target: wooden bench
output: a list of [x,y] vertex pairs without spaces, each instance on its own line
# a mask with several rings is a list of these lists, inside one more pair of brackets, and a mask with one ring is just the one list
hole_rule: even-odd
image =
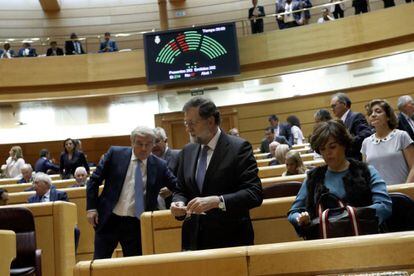
[[[74,228],[76,224],[77,217],[76,212],[76,205],[72,203],[58,201],[58,202],[39,203],[31,204],[21,204],[20,206],[29,208],[33,214],[35,222],[36,232],[36,239],[37,247],[42,249],[42,275],[47,276],[69,276],[73,275],[73,268],[75,264],[75,255]],[[2,206],[1,208],[7,208],[7,206]],[[4,276],[9,274],[0,274]],[[1,253],[4,254],[4,249]]]
[[[76,188],[69,188],[61,189],[59,190],[64,191],[67,193],[70,202],[76,204],[77,208],[77,213],[78,227],[81,233],[76,258],[77,261],[82,260],[88,260],[92,259],[93,255],[94,247],[94,231],[93,227],[89,224],[86,218],[86,187],[78,187]],[[15,193],[9,194],[9,199],[8,204],[18,204],[27,202],[27,198],[36,192],[21,192],[19,193]],[[103,186],[100,186],[100,192],[103,188]]]
[[[18,178],[3,178],[1,179],[0,180],[0,186],[3,187],[3,185],[17,184],[18,180],[21,180]],[[58,174],[53,174],[55,175],[50,175],[51,179],[54,180],[61,180],[61,176]]]
[[[295,241],[300,240],[293,228],[287,219],[287,213],[296,197],[283,197],[285,198],[266,199],[260,207],[255,208],[250,211],[252,221],[255,234],[255,244],[262,244],[282,242]],[[144,255],[151,254],[155,254],[173,252],[177,252],[181,250],[181,227],[182,223],[173,218],[169,210],[164,211],[146,212],[141,216],[141,226],[142,248]],[[401,184],[397,185],[388,186],[389,192],[401,192],[409,196],[414,199],[414,184]]]
[[1,249],[0,262],[0,275],[10,275],[10,266],[12,261],[16,256],[16,236],[15,232],[8,230],[0,230],[0,242],[2,250]]
[[302,143],[304,144],[300,144],[292,145],[292,149],[298,149],[305,148],[307,148],[305,147],[310,148],[310,143]]
[[199,275],[247,275],[251,276],[260,275],[307,275],[394,270],[410,270],[414,268],[414,231],[396,233],[339,238],[326,240],[302,241],[273,244],[228,248],[175,253],[114,259],[98,260],[78,263],[75,268],[74,275],[79,276],[97,275],[104,276],[121,275],[125,276],[140,275],[154,275],[161,276],[174,274],[182,276]]
[[303,182],[306,176],[306,174],[297,174],[299,175],[284,176],[272,177],[261,179],[262,186],[263,188],[266,187],[271,186],[275,184],[294,181]]
[[[257,160],[257,166],[259,167],[268,166],[269,162],[275,159],[276,158],[267,158],[265,159],[261,159]],[[312,153],[307,153],[305,154],[301,154],[302,161],[310,161],[314,160],[314,154]]]
[[[284,171],[286,171],[286,166],[287,165],[283,164],[281,165],[277,165],[261,167],[258,168],[259,170],[258,174],[261,179],[271,177],[281,176]],[[307,167],[312,167],[324,165],[325,163],[323,159],[316,159],[318,160],[306,161],[305,160],[304,165]]]
[[[6,189],[8,192],[9,193],[24,192],[24,190],[31,187],[32,185],[32,183],[23,183],[21,184],[12,184],[2,185],[1,187],[2,189]],[[77,183],[75,179],[67,179],[65,180],[53,180],[52,183],[57,189],[67,188]]]

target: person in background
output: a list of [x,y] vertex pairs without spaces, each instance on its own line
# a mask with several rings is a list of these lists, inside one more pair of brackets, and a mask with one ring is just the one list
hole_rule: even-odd
[[267,127],[265,130],[265,137],[261,142],[260,150],[262,153],[266,153],[269,152],[269,145],[274,141],[275,141],[281,144],[286,144],[290,146],[290,145],[284,136],[275,136],[274,133],[274,128],[270,127]]
[[317,218],[318,214],[315,210],[318,202],[322,194],[329,192],[353,207],[369,207],[375,209],[380,225],[392,214],[392,201],[388,194],[386,185],[384,181],[380,176],[375,168],[360,161],[352,159],[347,159],[345,154],[347,147],[351,146],[352,138],[343,124],[334,120],[318,123],[313,132],[310,144],[313,150],[322,155],[326,165],[314,169],[308,172],[295,200],[288,213],[288,220],[293,225],[300,236],[306,236],[306,229],[310,224],[311,220]]
[[35,166],[35,172],[41,172],[49,174],[59,173],[60,169],[58,165],[54,164],[50,158],[50,154],[48,150],[46,149],[42,149],[39,154],[39,159],[36,161]]
[[280,143],[274,141],[270,143],[269,148],[269,153],[270,151],[268,158],[272,158],[268,165],[270,166],[277,165],[279,164],[275,157],[276,155],[276,150]]
[[366,107],[369,122],[375,129],[375,133],[368,137],[363,142],[361,152],[365,161],[376,168],[381,176],[388,185],[393,184],[409,183],[414,181],[414,143],[407,132],[397,129],[397,119],[393,109],[386,100],[376,99],[368,103]]
[[6,205],[9,197],[8,194],[7,190],[0,188],[0,205]]
[[278,145],[275,151],[275,157],[279,165],[280,164],[285,164],[286,160],[286,155],[289,150],[290,150],[289,146],[285,144],[281,144],[279,145]]
[[64,150],[60,157],[60,172],[62,179],[66,179],[73,178],[74,173],[77,167],[84,167],[89,175],[89,166],[85,156],[82,152],[77,149],[77,145],[72,138],[68,138],[63,142]]
[[342,120],[353,138],[353,143],[351,147],[347,148],[347,156],[351,158],[358,160],[362,160],[362,156],[360,152],[363,140],[368,137],[372,134],[372,129],[368,124],[366,120],[364,115],[360,113],[352,112],[351,107],[352,103],[350,99],[346,94],[342,93],[337,93],[332,96],[331,101],[331,107],[334,114],[337,118]]
[[63,49],[58,47],[57,48],[57,43],[56,41],[52,41],[51,43],[50,41],[50,48],[47,49],[46,57],[47,56],[63,56],[64,54]]
[[31,44],[26,42],[25,43],[24,42],[21,49],[19,49],[18,53],[18,57],[35,57],[37,56],[36,49],[31,47]]
[[99,52],[101,53],[110,52],[117,52],[118,50],[117,42],[111,39],[111,34],[108,32],[107,31],[104,35],[104,42],[103,40],[100,44],[100,48]]
[[228,133],[230,135],[240,137],[239,130],[237,128],[233,128],[229,130]]
[[331,120],[332,120],[332,117],[329,111],[325,109],[319,109],[319,110],[315,112],[314,117],[315,123],[324,122]]
[[76,33],[72,33],[70,36],[70,40],[66,41],[65,44],[65,51],[66,55],[74,55],[85,54],[85,52],[83,49],[82,45],[77,36]]
[[412,140],[414,140],[414,103],[412,97],[408,95],[404,95],[404,96],[399,97],[398,101],[397,106],[400,112],[398,116],[398,129],[406,131],[408,133]]
[[330,22],[328,21],[332,21],[336,20],[334,18],[330,16],[328,8],[324,8],[323,10],[322,8],[322,17],[319,18],[317,22],[317,23],[321,24],[320,23]]
[[[338,0],[341,2],[330,6],[330,11],[333,15],[335,19],[344,18],[345,4],[344,5],[343,0]],[[337,2],[337,0],[330,0],[330,3]]]
[[295,152],[289,151],[286,155],[285,162],[287,171],[283,172],[282,176],[295,175],[300,174],[304,174],[306,170],[306,168],[303,163],[302,159],[299,153],[300,152]]
[[9,152],[9,156],[7,160],[5,165],[2,165],[2,170],[6,178],[21,178],[21,169],[24,164],[25,164],[25,160],[23,158],[23,154],[22,150],[20,146],[13,146]]
[[9,43],[6,43],[3,45],[3,49],[5,50],[0,50],[0,58],[3,59],[8,59],[12,58],[16,56],[15,51],[11,49],[11,47]]
[[[293,143],[293,138],[290,125],[286,123],[279,123],[279,119],[276,115],[272,114],[273,115],[270,115],[268,119],[270,126],[270,127],[274,129],[273,134],[274,132],[275,137],[283,136],[287,141],[290,147]],[[276,140],[276,137],[274,140],[280,142],[278,143],[283,143],[280,141]]]
[[264,28],[263,23],[263,19],[260,17],[264,17],[265,15],[264,7],[259,5],[258,4],[258,0],[252,0],[252,5],[254,6],[250,8],[248,12],[248,17],[250,20],[251,26],[251,30],[252,34],[258,33],[262,33]]
[[82,187],[86,185],[88,177],[88,174],[85,168],[83,167],[77,167],[74,174],[74,177],[76,181],[76,184],[75,184],[70,187]]
[[[276,14],[283,13],[285,9],[285,0],[276,0],[275,5],[275,12]],[[276,17],[276,21],[278,25],[278,28],[281,30],[285,28],[284,21],[284,16],[282,15],[277,15]]]
[[29,164],[24,164],[21,168],[21,172],[22,178],[16,182],[20,184],[25,183],[32,183],[33,181],[33,170],[31,165]]
[[355,15],[363,13],[367,13],[370,9],[369,2],[369,0],[353,0],[352,3],[352,7],[354,7],[355,11]]
[[291,131],[293,138],[293,144],[303,144],[305,139],[302,132],[299,119],[297,116],[291,115],[292,116],[288,116],[287,121],[288,123],[291,127]]
[[384,8],[388,8],[396,6],[395,5],[395,4],[394,0],[383,0],[384,4]]

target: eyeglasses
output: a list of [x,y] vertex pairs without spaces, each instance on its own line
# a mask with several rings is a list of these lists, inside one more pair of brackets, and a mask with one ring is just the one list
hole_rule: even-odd
[[200,120],[193,120],[195,121],[187,120],[189,121],[185,120],[184,121],[184,126],[188,127],[192,127],[196,125],[200,122],[202,121]]
[[332,108],[330,109],[335,109],[336,106],[338,106],[338,104],[344,104],[341,102],[337,102],[336,104],[332,104],[330,107]]

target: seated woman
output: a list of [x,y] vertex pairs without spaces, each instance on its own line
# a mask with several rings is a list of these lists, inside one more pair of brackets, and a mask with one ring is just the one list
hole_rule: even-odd
[[299,153],[290,151],[286,154],[286,161],[285,159],[286,169],[287,169],[282,175],[282,176],[295,175],[300,174],[304,174],[306,170],[306,168],[303,163],[302,159]]
[[414,182],[414,143],[407,132],[397,129],[398,124],[396,116],[392,107],[384,100],[377,99],[372,101],[366,106],[369,123],[375,128],[375,133],[368,137],[363,142],[361,152],[365,161],[376,168],[381,176],[388,185]]
[[319,216],[315,212],[317,203],[322,194],[328,192],[335,195],[345,203],[355,207],[361,207],[366,206],[375,209],[380,224],[384,222],[392,213],[392,202],[387,192],[386,184],[381,178],[376,170],[371,166],[367,166],[365,163],[351,159],[347,160],[345,156],[346,149],[351,145],[352,139],[342,122],[334,120],[320,123],[315,127],[311,140],[311,146],[317,153],[321,154],[327,165],[318,167],[308,172],[307,177],[304,181],[300,190],[288,214],[288,219],[295,228],[300,236],[306,235],[306,227],[310,225],[311,220]]
[[13,146],[9,152],[9,156],[7,160],[5,165],[2,165],[2,169],[6,178],[21,178],[21,169],[24,164],[25,164],[25,160],[23,159],[23,155],[22,150],[20,146]]
[[84,167],[89,175],[89,167],[85,155],[81,151],[77,150],[77,143],[75,143],[73,139],[69,138],[63,142],[64,147],[64,151],[60,157],[60,172],[62,179],[66,179],[73,178],[75,171],[77,167]]
[[280,164],[285,164],[286,159],[286,155],[288,152],[290,150],[288,145],[284,144],[279,144],[281,145],[278,145],[275,151],[275,157],[279,165]]

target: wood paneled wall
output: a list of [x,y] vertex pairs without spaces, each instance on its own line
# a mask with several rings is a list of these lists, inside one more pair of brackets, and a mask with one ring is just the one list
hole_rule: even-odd
[[[225,130],[234,127],[238,128],[242,137],[249,141],[257,148],[264,136],[264,129],[269,125],[267,117],[271,114],[277,114],[281,122],[285,122],[288,115],[296,115],[300,119],[303,133],[306,138],[312,133],[314,123],[313,114],[319,109],[324,108],[330,110],[330,100],[332,95],[338,91],[331,91],[331,92],[307,96],[296,97],[280,100],[269,101],[249,104],[220,107],[221,112],[226,116],[231,110],[232,118],[232,124],[222,125]],[[365,114],[364,106],[372,99],[379,98],[388,100],[397,112],[396,106],[398,97],[408,94],[414,95],[414,78],[382,84],[378,84],[342,91],[347,93],[352,101],[352,110],[358,112]],[[188,136],[183,134],[184,128],[180,129],[174,128],[173,124],[177,122],[182,124],[183,117],[183,113],[156,114],[155,123],[165,128],[170,139],[170,146],[174,148],[179,148],[188,141]]]

